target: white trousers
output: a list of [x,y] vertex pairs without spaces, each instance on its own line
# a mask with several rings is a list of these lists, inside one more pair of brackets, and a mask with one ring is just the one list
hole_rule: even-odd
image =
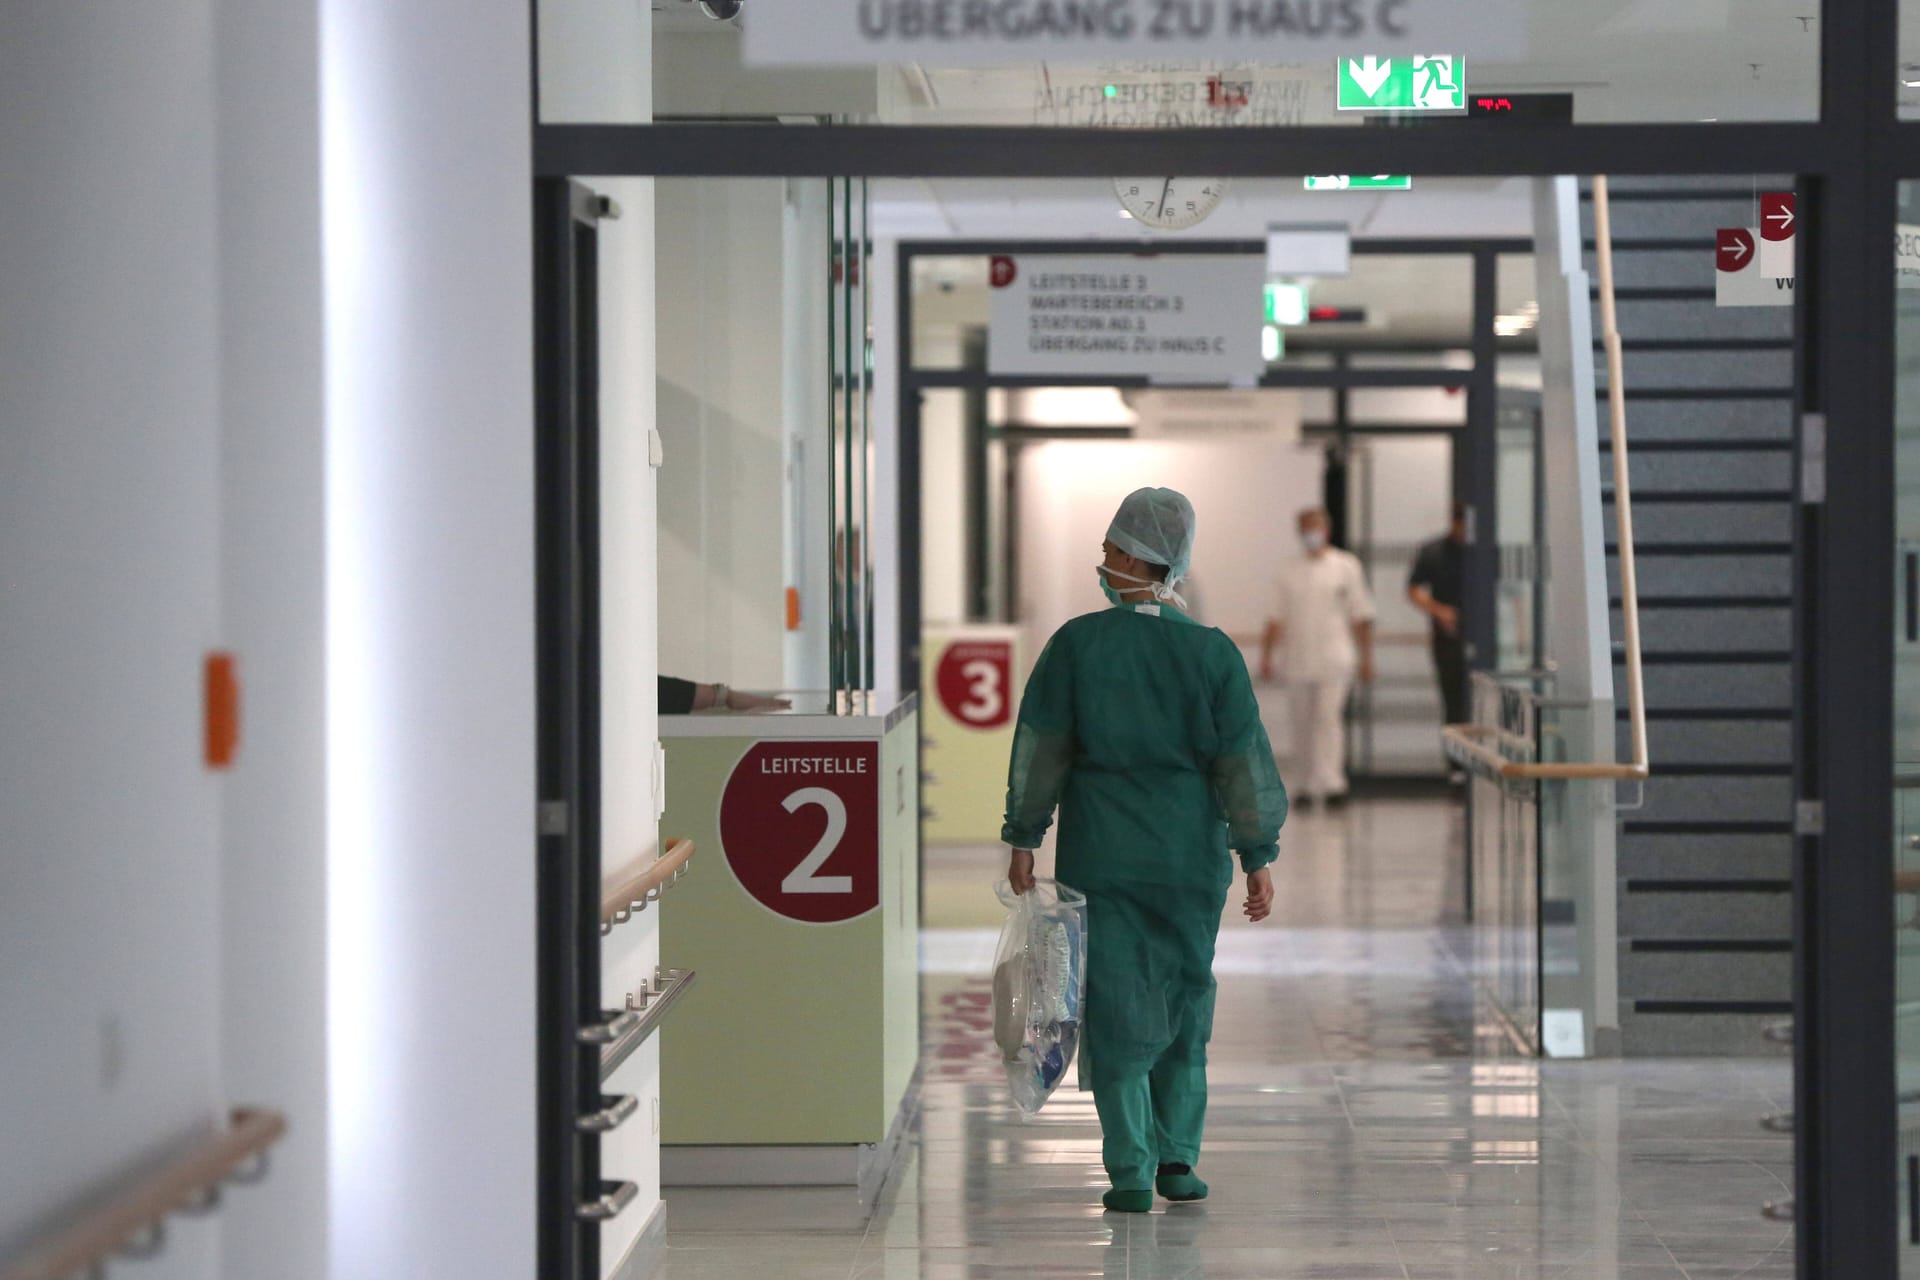
[[1288,685],[1295,764],[1303,772],[1295,789],[1306,796],[1344,796],[1348,790],[1344,712],[1353,681],[1351,677],[1334,677],[1317,681],[1293,681]]

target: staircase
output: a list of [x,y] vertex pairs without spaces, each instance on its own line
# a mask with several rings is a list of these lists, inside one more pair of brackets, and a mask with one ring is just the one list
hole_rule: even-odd
[[[1791,1011],[1791,877],[1797,699],[1792,655],[1795,611],[1795,347],[1793,307],[1720,309],[1714,305],[1715,229],[1755,225],[1753,185],[1736,179],[1613,179],[1611,195],[1618,324],[1622,339],[1652,765],[1643,808],[1621,811],[1618,853],[1621,1045],[1627,1056],[1764,1053],[1761,1025]],[[1621,650],[1617,557],[1608,545],[1616,661]],[[1590,273],[1595,273],[1589,199],[1582,212]],[[1596,352],[1601,416],[1606,414],[1605,353]],[[1620,751],[1627,751],[1624,692],[1619,692]],[[1759,190],[1783,189],[1787,180],[1761,178]],[[1611,456],[1602,459],[1610,499]]]

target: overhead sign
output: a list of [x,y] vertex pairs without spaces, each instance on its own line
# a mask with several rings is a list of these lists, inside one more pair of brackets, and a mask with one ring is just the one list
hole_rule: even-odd
[[1386,57],[1369,54],[1362,57],[1342,57],[1336,63],[1338,109],[1344,111],[1465,111],[1467,106],[1465,59],[1454,55],[1417,55],[1409,57]]
[[869,741],[779,741],[757,743],[738,762],[722,793],[718,823],[725,861],[743,889],[772,913],[807,924],[837,924],[860,917],[878,907],[880,890],[879,825],[879,744]]
[[1372,190],[1403,191],[1412,189],[1412,181],[1409,175],[1329,175],[1325,176],[1307,176],[1303,182],[1307,191],[1349,191]]
[[1795,193],[1791,192],[1768,192],[1760,195],[1760,269],[1763,275],[1779,278],[1792,277],[1795,273],[1795,254],[1797,226]]
[[933,67],[1221,60],[1237,66],[1294,62],[1364,50],[1378,57],[1409,57],[1437,45],[1471,52],[1477,57],[1512,59],[1525,56],[1528,25],[1525,0],[1003,0],[777,0],[748,6],[742,17],[745,60],[759,65],[868,65],[903,62]]
[[1721,228],[1716,233],[1715,301],[1718,307],[1791,306],[1794,300],[1794,282],[1792,278],[1776,278],[1766,275],[1760,264],[1760,234],[1753,228]]
[[1230,383],[1256,381],[1265,368],[1260,348],[1266,264],[1254,256],[1123,255],[1095,256],[1025,255],[997,257],[991,264],[988,363],[993,374],[1141,378],[1169,382]]

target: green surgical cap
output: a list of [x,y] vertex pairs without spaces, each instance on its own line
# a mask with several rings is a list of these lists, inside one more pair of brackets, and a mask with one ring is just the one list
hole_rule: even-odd
[[1169,566],[1168,586],[1181,582],[1190,571],[1196,519],[1192,505],[1184,495],[1168,488],[1141,488],[1128,495],[1121,505],[1107,533],[1107,540],[1128,554],[1153,564]]

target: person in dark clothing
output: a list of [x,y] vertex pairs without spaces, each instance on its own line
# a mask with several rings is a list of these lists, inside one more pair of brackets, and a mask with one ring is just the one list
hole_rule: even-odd
[[700,684],[682,679],[663,675],[658,677],[657,704],[661,715],[683,715],[698,711],[719,708],[734,711],[786,710],[791,708],[791,700],[732,690],[723,684]]
[[1461,504],[1454,505],[1449,533],[1422,546],[1408,581],[1407,594],[1412,604],[1430,619],[1431,649],[1444,705],[1444,719],[1447,724],[1465,723],[1469,718],[1465,646],[1461,634],[1461,616],[1467,555],[1466,509]]

